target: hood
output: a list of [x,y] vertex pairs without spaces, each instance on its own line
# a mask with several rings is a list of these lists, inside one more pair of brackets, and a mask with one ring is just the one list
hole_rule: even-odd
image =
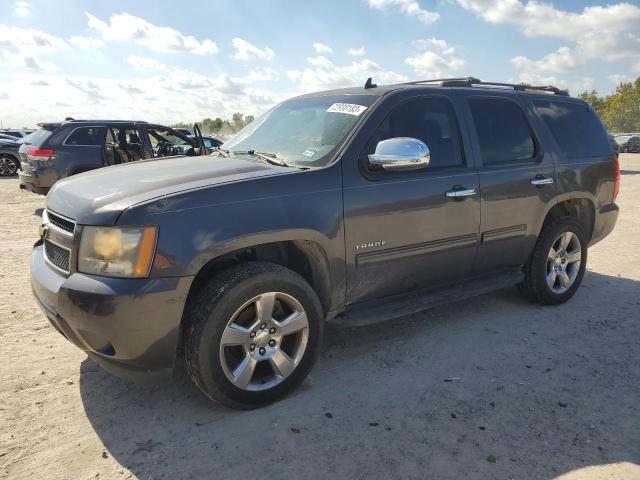
[[80,224],[109,225],[114,224],[119,216],[126,208],[145,201],[170,195],[178,192],[288,172],[287,168],[236,158],[230,158],[214,155],[164,158],[119,165],[99,169],[73,176],[57,182],[47,195],[47,208],[57,213],[73,219]]

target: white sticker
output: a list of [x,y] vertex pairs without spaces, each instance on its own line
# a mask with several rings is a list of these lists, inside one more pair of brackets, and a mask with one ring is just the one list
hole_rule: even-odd
[[314,157],[317,152],[314,150],[310,149],[306,149],[306,150],[302,152],[302,155],[308,158],[310,158]]
[[340,103],[335,103],[326,110],[327,112],[342,113],[358,116],[364,112],[368,108],[361,105],[356,104]]

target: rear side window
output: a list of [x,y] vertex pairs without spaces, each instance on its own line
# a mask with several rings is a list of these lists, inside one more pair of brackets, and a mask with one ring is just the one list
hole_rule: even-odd
[[65,145],[87,146],[102,145],[105,134],[105,127],[81,127],[74,130],[66,140]]
[[611,147],[605,131],[594,112],[585,104],[546,100],[534,101],[535,107],[546,123],[565,155],[569,157],[583,157],[605,155],[610,152]]
[[443,167],[456,167],[464,164],[459,129],[455,113],[450,102],[444,98],[424,97],[408,100],[396,107],[379,126],[366,145],[365,151],[368,155],[374,153],[377,145],[380,141],[397,137],[412,137],[423,141],[431,151],[431,158],[428,169]]
[[52,132],[49,130],[43,128],[35,132],[28,136],[27,140],[25,142],[26,145],[40,146],[44,144],[47,139],[51,136]]
[[483,165],[492,165],[530,161],[536,156],[535,144],[532,131],[523,111],[515,102],[506,99],[488,98],[470,98],[469,103],[480,147]]

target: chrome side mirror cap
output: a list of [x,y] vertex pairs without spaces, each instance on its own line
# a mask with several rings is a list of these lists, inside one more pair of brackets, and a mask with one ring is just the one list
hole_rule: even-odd
[[385,140],[379,142],[376,147],[375,153],[368,155],[369,164],[376,169],[389,170],[408,170],[424,168],[428,166],[430,161],[430,151],[427,145],[422,141],[418,139],[409,137],[396,137]]

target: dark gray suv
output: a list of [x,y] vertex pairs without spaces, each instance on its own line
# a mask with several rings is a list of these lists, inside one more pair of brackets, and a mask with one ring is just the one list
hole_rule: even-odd
[[39,123],[40,129],[27,138],[20,148],[21,169],[18,173],[21,188],[45,195],[59,179],[106,166],[127,163],[145,159],[179,155],[196,155],[198,143],[196,139],[188,137],[169,127],[142,122],[115,120],[73,120],[60,123]]
[[531,300],[552,306],[572,298],[586,271],[588,248],[612,232],[618,215],[619,165],[604,128],[588,104],[555,88],[486,83],[470,78],[381,86],[372,85],[305,95],[280,103],[249,125],[212,155],[155,161],[99,169],[58,182],[49,193],[41,233],[31,258],[32,289],[47,318],[56,329],[110,371],[129,378],[167,375],[181,357],[192,380],[207,396],[232,407],[251,408],[282,398],[305,378],[318,356],[326,319],[353,325],[388,319],[514,284]]

